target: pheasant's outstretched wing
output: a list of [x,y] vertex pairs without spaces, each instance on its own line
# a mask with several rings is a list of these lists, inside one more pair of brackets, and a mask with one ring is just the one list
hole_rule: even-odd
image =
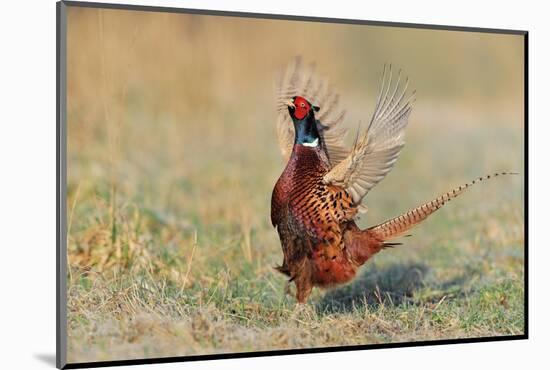
[[406,80],[404,88],[400,86],[401,78],[401,73],[398,74],[397,82],[392,87],[392,74],[391,67],[384,66],[380,90],[373,115],[366,131],[359,138],[359,132],[355,143],[349,155],[324,176],[324,183],[337,185],[346,189],[352,197],[355,204],[359,205],[364,197],[377,183],[383,179],[393,166],[404,144],[404,130],[407,124],[414,100],[415,92],[407,97],[408,79]]
[[331,166],[335,165],[344,159],[349,153],[344,144],[344,140],[348,130],[341,125],[346,112],[339,107],[339,96],[333,90],[326,79],[316,77],[314,65],[304,66],[300,57],[296,57],[287,67],[285,71],[276,82],[276,106],[278,115],[277,126],[277,132],[280,149],[286,161],[290,157],[294,141],[294,128],[290,117],[285,102],[297,95],[305,98],[313,104],[319,106],[320,110],[317,114],[318,128],[324,142]]

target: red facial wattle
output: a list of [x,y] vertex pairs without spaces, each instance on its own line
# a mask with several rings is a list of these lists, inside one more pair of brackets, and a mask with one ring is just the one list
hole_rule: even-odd
[[294,99],[294,103],[295,107],[294,115],[296,119],[301,120],[305,118],[308,114],[311,109],[311,107],[307,100],[302,97],[299,96]]

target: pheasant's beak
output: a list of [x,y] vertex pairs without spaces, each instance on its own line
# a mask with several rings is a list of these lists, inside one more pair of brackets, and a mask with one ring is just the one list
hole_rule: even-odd
[[288,99],[290,100],[285,101],[285,103],[288,107],[295,108],[296,108],[296,107],[292,99]]

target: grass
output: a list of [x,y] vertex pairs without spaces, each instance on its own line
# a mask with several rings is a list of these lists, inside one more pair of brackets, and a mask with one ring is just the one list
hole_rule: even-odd
[[[523,144],[522,109],[513,98],[494,98],[481,94],[451,95],[438,101],[439,92],[425,85],[413,110],[404,150],[392,172],[365,198],[369,211],[359,224],[364,227],[383,221],[478,176],[499,171],[519,171],[523,175],[500,178],[476,186],[418,226],[402,246],[381,252],[365,265],[353,283],[327,291],[315,289],[307,306],[297,310],[294,298],[284,294],[285,278],[272,268],[283,260],[278,237],[269,220],[271,188],[283,169],[275,135],[270,73],[263,73],[266,43],[275,48],[279,39],[257,44],[260,51],[239,49],[249,46],[229,42],[233,31],[238,37],[246,28],[202,28],[201,23],[177,23],[177,16],[137,14],[116,20],[76,9],[69,18],[68,119],[68,361],[78,362],[217,353],[512,335],[524,333],[524,271]],[[426,58],[410,67],[415,80],[453,83],[474,89],[485,80],[464,80],[468,73],[438,75],[433,60],[453,70],[461,67],[441,58]],[[343,98],[350,111],[349,126],[369,116],[375,87],[370,85],[355,92],[345,88]],[[499,49],[483,55],[484,64],[507,69],[507,44],[501,43]],[[220,56],[213,59],[202,47],[189,59],[186,51],[196,48],[193,37],[206,37]],[[481,43],[465,55],[470,59],[488,40],[477,38],[467,44]],[[419,54],[408,49],[394,59],[405,61]],[[250,64],[231,58],[236,50],[249,56]],[[352,54],[348,62],[361,66],[366,56]],[[173,75],[176,64],[185,71],[178,81]],[[266,25],[257,35],[274,35]],[[379,70],[362,70],[376,80]],[[332,62],[331,67],[346,71],[348,67]],[[517,81],[504,76],[490,81]],[[223,67],[210,65],[223,60]],[[97,26],[106,28],[98,36]]]
[[[149,151],[149,162],[135,161],[133,150],[100,164],[92,155],[98,148],[71,151],[70,173],[69,190],[69,360],[74,362],[117,359],[298,348],[521,334],[524,330],[523,291],[523,215],[521,178],[502,178],[474,188],[429,219],[402,246],[383,252],[367,263],[356,280],[349,285],[327,291],[315,290],[306,309],[296,311],[294,298],[283,295],[285,278],[272,269],[282,258],[278,238],[269,221],[269,201],[272,185],[282,168],[273,137],[259,131],[255,134],[267,140],[255,144],[243,142],[241,135],[223,132],[228,145],[213,139],[198,143],[191,132],[179,147],[179,154],[160,140],[134,138],[159,149]],[[470,154],[473,168],[477,151],[483,152],[490,140],[471,141],[468,135],[480,134],[465,128],[448,150],[469,143],[469,153],[447,158],[441,175],[436,171],[440,147],[424,147],[413,160],[425,137],[413,130],[402,158],[392,174],[367,199],[370,210],[362,224],[373,224],[428,199],[473,176],[446,173]],[[502,135],[502,148],[518,145],[515,137]],[[171,127],[160,124],[155,127],[156,136]],[[411,191],[399,191],[406,182]],[[262,150],[263,143],[269,143],[268,150]],[[433,176],[421,176],[432,170]]]

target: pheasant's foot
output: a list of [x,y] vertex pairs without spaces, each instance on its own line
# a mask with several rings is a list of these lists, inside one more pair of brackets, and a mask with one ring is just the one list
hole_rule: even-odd
[[290,318],[295,321],[299,323],[304,323],[305,321],[309,321],[313,319],[315,315],[315,311],[313,306],[309,304],[305,303],[296,303],[296,304],[293,310]]

